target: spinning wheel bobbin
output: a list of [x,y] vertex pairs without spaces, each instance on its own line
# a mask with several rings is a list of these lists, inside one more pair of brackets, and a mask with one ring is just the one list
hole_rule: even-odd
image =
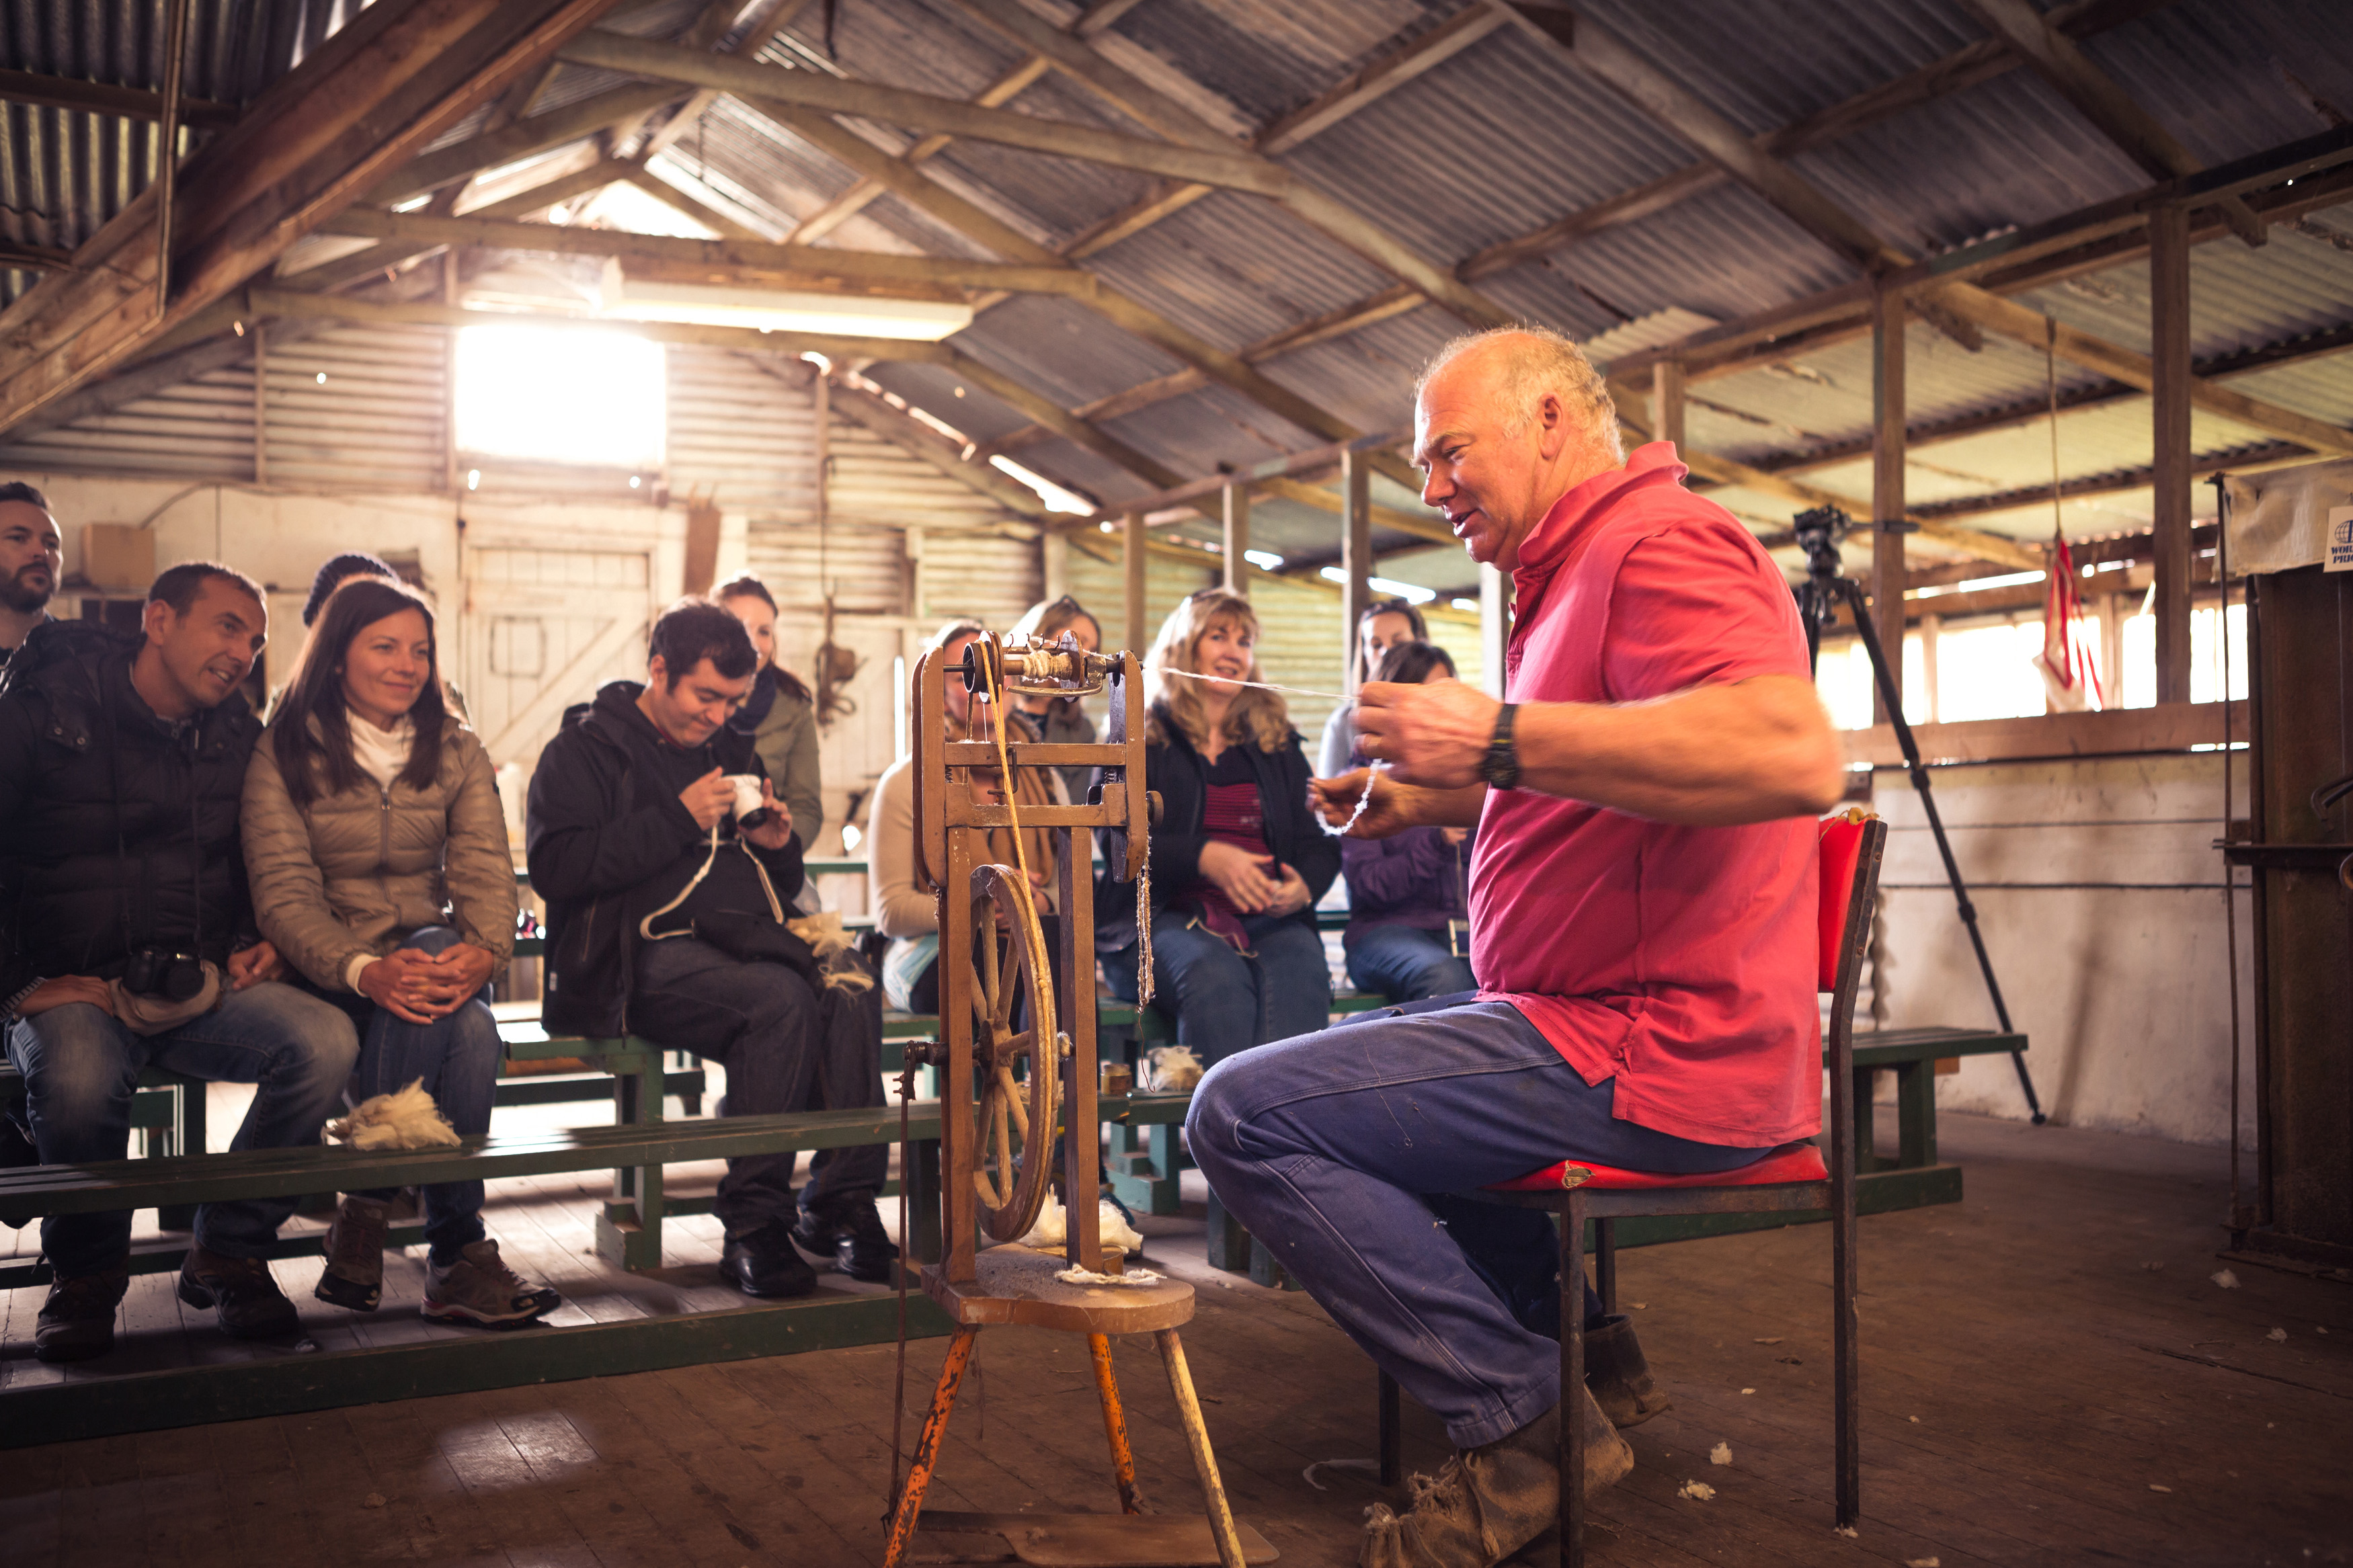
[[[941,1041],[929,1058],[941,1067],[942,1258],[922,1268],[922,1287],[957,1325],[887,1539],[885,1568],[905,1561],[918,1527],[996,1537],[985,1559],[1064,1562],[1219,1564],[1229,1568],[1272,1561],[1273,1548],[1231,1517],[1176,1331],[1194,1312],[1192,1286],[1148,1275],[1112,1277],[1121,1265],[1101,1247],[1092,857],[1084,835],[1101,832],[1112,879],[1132,883],[1145,871],[1150,805],[1145,780],[1141,666],[1134,653],[1091,654],[1072,641],[1006,646],[984,633],[953,668],[934,651],[917,663],[912,733],[918,876],[938,889]],[[1014,1322],[1088,1334],[1121,1513],[923,1514],[922,1502],[979,1328]],[[1204,1517],[1145,1516],[1111,1365],[1109,1334],[1155,1335],[1206,1496]],[[1107,691],[1112,704],[1103,743],[1046,745],[998,729],[1003,704],[1018,692],[1070,695]],[[1101,770],[1085,805],[1021,805],[1011,776],[1002,802],[975,797],[974,776],[1072,765]],[[987,834],[1035,829],[1051,835],[1054,945],[1050,950],[1023,851],[1012,867],[989,858]],[[1011,1244],[1033,1227],[1059,1164],[1066,1200],[1067,1237],[1060,1259]],[[955,679],[970,696],[974,740],[948,741],[945,681]]]

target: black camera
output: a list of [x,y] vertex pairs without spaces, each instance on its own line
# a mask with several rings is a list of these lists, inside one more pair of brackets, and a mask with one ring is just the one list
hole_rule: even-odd
[[203,961],[197,954],[144,946],[132,952],[121,981],[125,990],[136,995],[169,998],[173,1002],[187,1002],[200,994],[205,983]]

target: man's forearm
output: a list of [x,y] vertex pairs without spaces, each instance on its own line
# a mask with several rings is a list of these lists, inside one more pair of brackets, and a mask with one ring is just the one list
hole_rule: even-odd
[[1769,677],[1726,685],[1701,687],[1656,702],[1620,705],[1534,703],[1520,707],[1514,721],[1523,789],[1590,803],[1656,820],[1694,826],[1729,826],[1815,814],[1833,805],[1844,790],[1843,754],[1810,688],[1791,678]]
[[1397,793],[1400,816],[1407,819],[1406,826],[1477,827],[1490,787],[1483,784],[1455,789],[1440,789],[1389,783],[1385,787]]

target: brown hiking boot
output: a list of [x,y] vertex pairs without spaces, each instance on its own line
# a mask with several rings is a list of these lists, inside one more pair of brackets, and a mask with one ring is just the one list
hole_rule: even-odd
[[1614,1314],[1603,1320],[1599,1328],[1588,1327],[1585,1336],[1585,1362],[1588,1387],[1614,1427],[1632,1427],[1672,1407],[1671,1399],[1656,1387],[1628,1314]]
[[41,1362],[53,1363],[82,1361],[103,1354],[113,1348],[115,1315],[128,1286],[127,1260],[106,1271],[55,1279],[36,1322],[35,1353]]
[[532,1321],[560,1306],[561,1298],[554,1289],[525,1279],[503,1263],[496,1240],[484,1239],[463,1247],[459,1261],[447,1267],[433,1263],[429,1269],[431,1277],[420,1314],[430,1321],[495,1329],[512,1329]]
[[217,1306],[220,1326],[229,1336],[243,1339],[292,1338],[300,1331],[300,1321],[294,1307],[277,1284],[265,1259],[227,1258],[192,1245],[178,1279],[177,1293],[184,1302],[201,1309]]
[[388,1204],[357,1195],[345,1195],[322,1243],[327,1261],[314,1292],[317,1299],[354,1310],[373,1311],[380,1305]]
[[[1412,1506],[1401,1519],[1382,1503],[1367,1508],[1359,1568],[1493,1568],[1555,1525],[1559,1509],[1560,1406],[1496,1442],[1455,1453],[1434,1478],[1416,1473],[1409,1482]],[[1588,1393],[1579,1393],[1577,1416],[1583,1423],[1585,1488],[1588,1498],[1620,1479],[1633,1467],[1632,1450],[1609,1424]]]

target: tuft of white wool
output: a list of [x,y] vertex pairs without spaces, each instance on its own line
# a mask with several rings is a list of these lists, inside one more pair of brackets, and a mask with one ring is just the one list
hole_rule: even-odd
[[429,1094],[422,1088],[421,1077],[395,1093],[375,1096],[358,1105],[346,1116],[326,1123],[326,1131],[358,1151],[454,1146],[461,1142]]

